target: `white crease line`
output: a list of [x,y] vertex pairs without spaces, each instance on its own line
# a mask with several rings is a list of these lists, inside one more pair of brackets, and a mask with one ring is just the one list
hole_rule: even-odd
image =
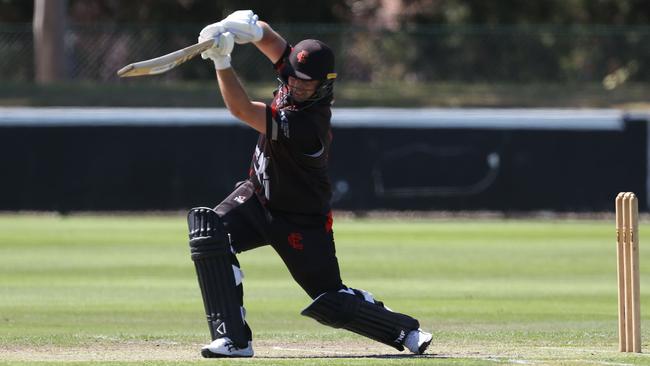
[[534,365],[535,363],[536,362],[525,360],[523,360],[509,359],[508,362],[518,364],[530,365]]
[[493,357],[489,357],[487,358],[479,358],[479,359],[487,361],[503,363],[504,362],[526,365],[534,365],[539,361],[524,360],[512,359],[508,359]]
[[529,360],[507,359],[496,357],[489,357],[485,358],[478,358],[485,361],[498,362],[506,362],[517,364],[530,365],[534,365],[538,363],[544,364],[549,362],[559,361],[573,363],[581,363],[602,365],[611,366],[634,366],[634,364],[614,362],[592,360],[582,359],[572,359],[550,360],[541,361],[539,360]]
[[277,350],[285,351],[306,352],[320,353],[326,356],[326,354],[350,355],[350,353],[348,352],[341,352],[325,350],[302,349],[288,348],[286,348],[277,346],[273,346],[272,349]]
[[[559,350],[570,351],[575,351],[592,353],[607,354],[620,354],[622,353],[612,349],[613,350],[593,349],[580,348],[562,347],[536,347],[539,349]],[[650,353],[634,353],[635,356],[647,357],[650,356]]]
[[603,361],[585,360],[581,360],[577,359],[578,360],[564,360],[567,362],[579,362],[584,363],[595,364],[611,366],[633,366],[633,364],[626,363],[622,363]]
[[489,358],[478,358],[478,359],[486,361],[495,362],[501,362],[501,360],[496,358],[491,358],[487,357]]

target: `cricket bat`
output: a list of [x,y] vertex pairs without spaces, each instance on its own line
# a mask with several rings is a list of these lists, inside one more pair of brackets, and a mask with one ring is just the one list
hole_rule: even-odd
[[129,77],[149,75],[155,75],[164,73],[189,60],[212,47],[215,41],[213,38],[205,41],[198,43],[176,51],[159,57],[130,64],[117,71],[117,75],[120,77]]

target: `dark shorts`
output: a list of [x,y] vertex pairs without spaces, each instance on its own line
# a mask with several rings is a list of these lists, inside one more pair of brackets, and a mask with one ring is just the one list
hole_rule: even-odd
[[223,220],[226,230],[229,234],[232,246],[238,253],[266,245],[271,245],[280,256],[295,280],[307,293],[312,299],[325,292],[343,288],[336,256],[331,221],[327,216],[296,215],[269,211],[261,204],[254,191],[252,182],[245,181],[214,209]]

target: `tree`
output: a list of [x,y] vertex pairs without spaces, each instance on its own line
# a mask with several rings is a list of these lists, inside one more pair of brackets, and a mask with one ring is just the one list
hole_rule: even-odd
[[63,40],[66,15],[66,0],[35,0],[34,7],[33,27],[34,35],[34,48],[36,80],[39,83],[49,83],[61,80],[65,78],[64,65],[64,44]]

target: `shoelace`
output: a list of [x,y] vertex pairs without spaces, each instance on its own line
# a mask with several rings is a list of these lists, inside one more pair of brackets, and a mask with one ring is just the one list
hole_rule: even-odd
[[228,351],[233,351],[233,349],[236,350],[238,349],[231,340],[230,342],[228,342],[224,345],[227,347]]

